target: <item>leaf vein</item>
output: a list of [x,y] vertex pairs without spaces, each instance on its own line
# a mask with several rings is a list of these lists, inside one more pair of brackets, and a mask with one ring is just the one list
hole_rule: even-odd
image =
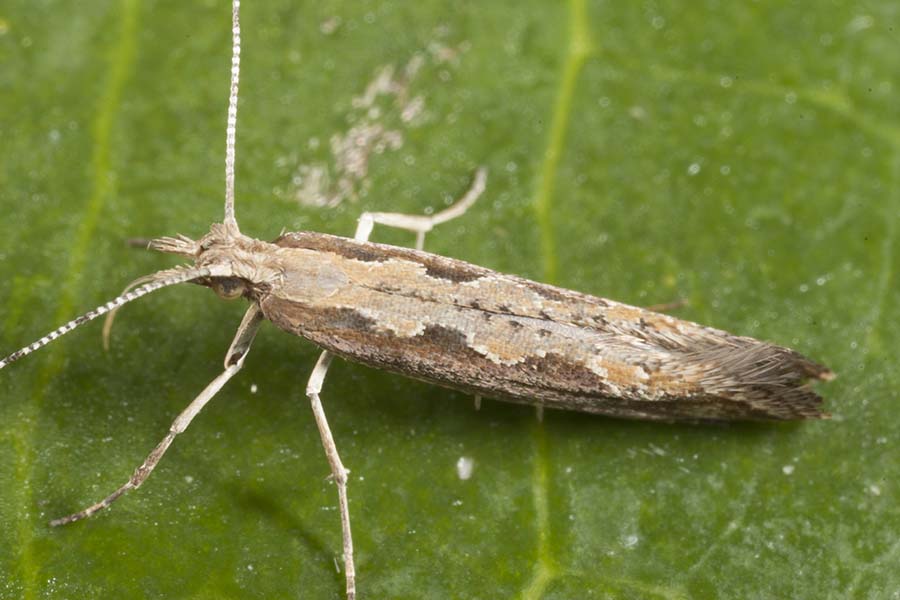
[[[93,147],[91,166],[92,190],[75,237],[64,276],[60,283],[55,321],[61,322],[71,316],[90,245],[103,209],[114,188],[111,165],[111,134],[116,114],[119,110],[123,89],[133,66],[136,49],[139,0],[121,0],[119,34],[109,52],[110,68],[92,127]],[[18,462],[24,465],[21,470],[21,496],[24,501],[20,506],[17,535],[20,552],[20,566],[24,581],[24,596],[26,600],[37,597],[39,570],[33,555],[34,524],[30,509],[34,504],[32,481],[37,429],[44,393],[62,365],[59,355],[51,351],[45,358],[42,369],[38,372],[34,386],[35,391],[23,420]]]

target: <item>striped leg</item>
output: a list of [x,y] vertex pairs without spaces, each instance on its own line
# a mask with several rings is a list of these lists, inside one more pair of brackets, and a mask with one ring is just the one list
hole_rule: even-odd
[[416,250],[422,250],[424,245],[424,236],[435,226],[460,216],[465,213],[484,191],[487,173],[486,168],[482,167],[476,170],[472,185],[465,195],[450,207],[431,216],[396,213],[366,212],[360,216],[357,229],[354,238],[360,241],[367,241],[376,223],[402,229],[408,230],[416,233]]
[[254,337],[263,319],[262,314],[257,306],[253,305],[246,313],[226,356],[224,372],[214,379],[189,405],[174,421],[165,437],[135,471],[129,480],[106,498],[74,514],[51,521],[52,526],[63,525],[86,518],[105,508],[129,490],[138,488],[148,477],[165,453],[177,435],[185,431],[193,419],[228,381],[242,368],[244,360]]
[[332,359],[332,353],[325,351],[320,355],[307,384],[306,394],[309,398],[325,451],[331,470],[333,479],[338,488],[340,512],[342,525],[343,557],[345,572],[347,600],[354,600],[356,596],[355,583],[355,570],[353,554],[353,548],[347,492],[348,470],[343,466],[319,397],[324,380]]

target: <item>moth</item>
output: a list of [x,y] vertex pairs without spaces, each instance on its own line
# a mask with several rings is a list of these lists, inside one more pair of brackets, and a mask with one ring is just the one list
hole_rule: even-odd
[[[333,356],[473,394],[533,405],[616,417],[674,422],[769,421],[825,418],[821,399],[809,386],[810,381],[832,379],[832,371],[793,350],[614,301],[528,280],[423,251],[424,235],[435,226],[464,214],[486,188],[486,169],[477,170],[471,189],[452,207],[429,217],[394,213],[363,213],[353,239],[313,232],[287,233],[268,243],[241,233],[234,212],[234,171],[240,47],[239,0],[234,0],[232,75],[226,134],[225,218],[197,241],[183,235],[152,240],[151,249],[187,258],[191,263],[137,279],[122,295],[68,323],[0,361],[1,369],[83,324],[163,287],[189,282],[208,287],[224,299],[244,298],[250,305],[225,356],[224,369],[175,420],[169,432],[124,485],[96,504],[51,523],[59,525],[89,517],[144,482],[177,436],[228,381],[240,371],[261,322],[266,319],[287,332],[310,340],[323,350],[308,380],[307,391],[339,495],[347,598],[356,597],[355,572],[347,493],[347,478],[319,396]],[[416,232],[416,250],[368,242],[375,223]]]

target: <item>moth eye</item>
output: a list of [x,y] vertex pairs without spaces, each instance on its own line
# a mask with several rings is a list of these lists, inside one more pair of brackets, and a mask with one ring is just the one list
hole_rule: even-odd
[[242,279],[236,278],[225,278],[221,279],[217,279],[212,282],[212,288],[218,296],[226,300],[235,299],[242,296],[246,289],[245,283]]

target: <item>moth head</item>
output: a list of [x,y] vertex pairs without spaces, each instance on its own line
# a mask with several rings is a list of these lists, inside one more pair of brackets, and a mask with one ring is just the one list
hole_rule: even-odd
[[252,298],[271,281],[278,277],[280,271],[271,255],[271,245],[244,235],[225,224],[214,223],[207,234],[195,241],[183,235],[155,239],[150,244],[150,249],[186,257],[193,260],[195,268],[209,270],[212,276],[195,280],[195,283],[209,287],[221,298],[228,300],[243,297]]

